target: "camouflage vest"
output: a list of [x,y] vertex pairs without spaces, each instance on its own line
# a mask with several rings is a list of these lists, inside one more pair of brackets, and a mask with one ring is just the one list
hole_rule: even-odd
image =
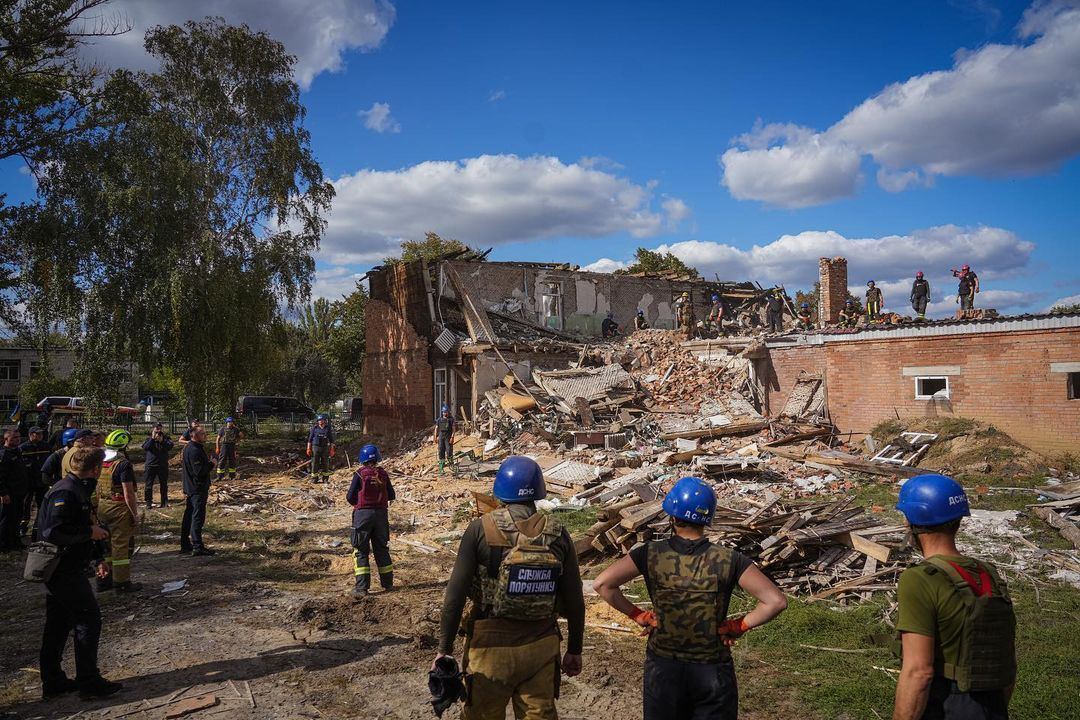
[[1011,685],[1016,679],[1015,616],[1012,603],[1006,587],[993,567],[979,562],[979,578],[967,571],[962,572],[946,559],[934,556],[922,563],[941,571],[947,576],[964,603],[966,610],[957,664],[945,663],[935,671],[956,682],[960,692],[999,690]]
[[119,453],[110,459],[104,461],[102,465],[102,470],[97,482],[95,493],[98,499],[93,503],[96,507],[98,501],[103,498],[110,499],[114,496],[123,496],[123,485],[114,478],[115,471],[120,464],[128,459],[123,453]]
[[731,549],[712,543],[706,551],[695,555],[680,554],[672,548],[666,539],[650,542],[647,549],[648,579],[658,626],[651,634],[648,642],[650,651],[660,656],[691,662],[719,662],[731,656],[717,634],[719,624],[725,619],[731,588],[733,560]]
[[224,445],[235,445],[238,441],[240,433],[239,427],[231,427],[225,426],[221,428],[220,435],[220,442]]
[[[552,516],[535,516],[516,524],[507,508],[500,508],[482,516],[482,524],[491,559],[487,569],[481,573],[481,605],[485,617],[529,621],[551,619],[556,616],[556,599],[562,564],[551,549],[552,544],[562,535],[563,526]],[[536,532],[532,537],[525,532]]]

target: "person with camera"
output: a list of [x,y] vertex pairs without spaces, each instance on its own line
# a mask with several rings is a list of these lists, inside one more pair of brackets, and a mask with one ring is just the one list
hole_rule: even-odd
[[161,423],[154,424],[150,437],[143,443],[142,448],[145,452],[144,473],[144,497],[146,509],[151,509],[155,480],[158,484],[160,497],[160,508],[168,507],[168,492],[167,487],[169,476],[169,454],[174,444],[165,432]]

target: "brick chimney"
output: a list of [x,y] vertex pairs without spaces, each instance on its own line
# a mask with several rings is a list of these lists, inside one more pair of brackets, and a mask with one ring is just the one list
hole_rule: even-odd
[[847,262],[844,257],[819,258],[819,270],[820,292],[818,300],[818,326],[835,325],[839,322],[839,315],[844,306],[848,291]]

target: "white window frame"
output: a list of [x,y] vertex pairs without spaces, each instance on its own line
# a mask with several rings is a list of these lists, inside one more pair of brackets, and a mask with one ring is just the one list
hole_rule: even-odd
[[3,369],[3,373],[0,376],[0,381],[20,381],[22,376],[21,367],[21,361],[17,359],[6,359],[0,360],[0,369]]
[[[541,316],[540,320],[542,326],[558,330],[563,330],[564,318],[564,310],[562,286],[561,282],[545,282],[546,286],[542,295]],[[554,326],[549,323],[549,318],[553,318],[557,321]],[[549,309],[553,305],[555,309],[555,313],[549,315]]]
[[437,418],[441,416],[441,408],[444,403],[449,404],[450,399],[448,394],[449,386],[449,380],[448,369],[444,367],[442,368],[434,368],[433,373],[433,396],[434,400],[433,417]]
[[[917,400],[932,400],[944,397],[944,399],[951,399],[951,385],[949,376],[943,375],[938,376],[916,376],[914,379],[915,385],[914,398]],[[937,393],[931,394],[920,394],[920,382],[927,380],[941,380],[945,382],[945,391],[944,396],[937,395]]]

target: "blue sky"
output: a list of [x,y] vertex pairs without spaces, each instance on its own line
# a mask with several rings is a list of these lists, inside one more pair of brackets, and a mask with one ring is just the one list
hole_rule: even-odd
[[[670,249],[711,276],[805,287],[814,281],[818,255],[848,255],[853,291],[875,278],[892,309],[904,311],[911,274],[923,269],[936,287],[936,314],[951,313],[949,268],[968,261],[984,280],[981,304],[1009,312],[1040,311],[1056,300],[1080,294],[1077,244],[1080,221],[1080,14],[1075,2],[991,2],[673,3],[633,2],[459,3],[314,0],[303,13],[288,0],[117,1],[138,28],[213,12],[269,30],[297,54],[314,150],[339,192],[321,256],[316,293],[336,297],[401,239],[432,230],[494,251],[491,258],[573,262],[609,270],[628,260],[637,246]],[[137,66],[145,62],[132,38],[94,50],[107,62]],[[8,165],[3,186],[15,196],[31,192],[30,180]]]

